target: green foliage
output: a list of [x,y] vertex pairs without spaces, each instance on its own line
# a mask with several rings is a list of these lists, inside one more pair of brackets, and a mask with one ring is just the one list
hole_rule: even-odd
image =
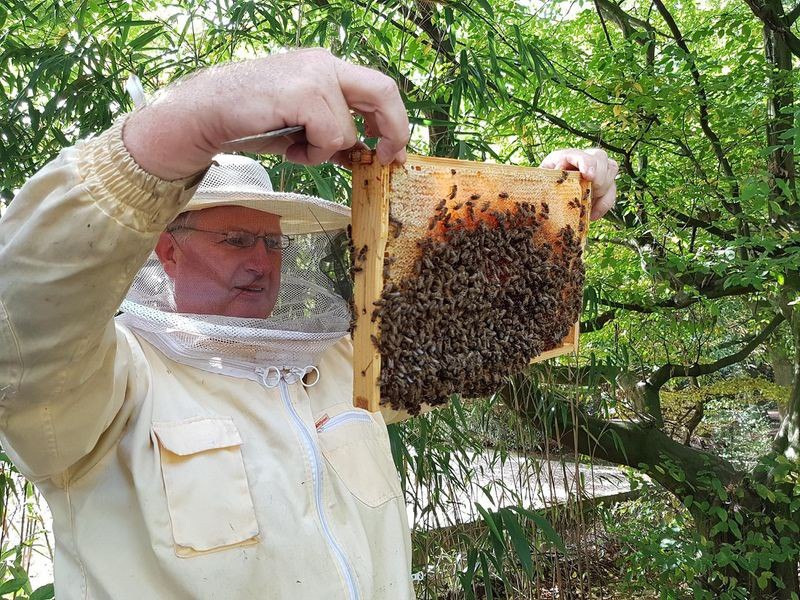
[[[800,531],[800,468],[782,457],[770,457],[762,460],[755,474],[769,472],[774,479],[773,484],[768,487],[754,478],[745,480],[738,488],[726,488],[711,474],[703,478],[704,488],[679,500],[645,482],[648,490],[638,500],[601,511],[604,528],[626,548],[620,555],[626,590],[639,592],[648,591],[659,592],[661,598],[747,599],[770,585],[782,587],[778,565],[787,563],[796,565],[800,555],[800,543],[797,536]],[[683,475],[677,465],[670,465],[669,470],[672,477],[682,481]]]
[[[727,356],[753,338],[780,308],[791,322],[800,293],[800,227],[795,179],[774,169],[779,151],[795,152],[800,142],[792,94],[771,110],[767,104],[797,89],[797,71],[776,69],[763,50],[762,24],[744,2],[663,2],[681,31],[680,42],[651,2],[546,3],[539,9],[509,0],[467,2],[244,0],[158,2],[154,0],[27,3],[11,0],[0,7],[0,200],[8,202],[24,180],[67,145],[108,126],[113,118],[132,107],[123,87],[130,72],[140,76],[149,94],[199,67],[260,55],[284,47],[320,45],[354,62],[373,66],[397,79],[411,118],[413,152],[533,165],[556,147],[600,145],[622,164],[618,207],[606,220],[592,226],[587,254],[586,323],[608,316],[584,337],[578,367],[589,366],[590,384],[577,387],[561,379],[562,390],[589,389],[589,411],[604,417],[641,417],[637,388],[659,365],[701,365]],[[662,593],[735,594],[750,573],[758,586],[774,583],[762,555],[774,563],[795,551],[768,531],[790,531],[797,507],[777,521],[790,481],[778,463],[769,466],[771,479],[743,490],[765,500],[764,540],[749,539],[732,492],[713,479],[691,501],[694,520],[674,504],[659,516],[656,503],[631,514],[624,536],[635,550],[625,565],[630,589],[643,589],[645,576],[653,576]],[[491,464],[505,465],[514,451],[548,451],[541,434],[488,399],[471,407],[463,404],[392,430],[392,446],[415,517],[434,517],[437,508],[456,503],[475,478],[474,456],[489,446]],[[432,548],[415,537],[417,556],[439,556],[432,562],[465,593],[487,598],[554,575],[562,548],[536,516],[505,507],[477,510],[485,528]],[[734,378],[725,371],[721,380],[661,394],[668,421],[698,403],[706,404],[708,423],[697,430],[717,439],[716,451],[745,469],[768,442],[766,432],[742,445],[742,432],[761,433],[754,402],[778,400],[782,392],[767,382]],[[276,187],[347,202],[350,175],[331,165],[308,168],[264,158]],[[5,555],[2,584],[36,598],[50,593],[28,590],[14,553]],[[800,341],[798,326],[779,329],[769,343],[794,352]],[[664,463],[658,468],[675,482],[686,477],[686,465]],[[612,368],[634,384],[618,391],[615,378],[598,375]],[[694,530],[704,518],[715,519],[704,538]],[[565,394],[576,405],[588,405],[582,394]],[[767,142],[767,128],[780,130],[773,142]],[[582,569],[565,567],[566,581]],[[486,487],[487,505],[498,490]],[[428,496],[418,494],[421,482],[428,484]]]
[[682,437],[687,423],[697,414],[698,407],[702,407],[702,420],[694,428],[695,445],[699,444],[744,470],[749,470],[754,467],[758,459],[769,452],[775,425],[767,416],[767,412],[786,405],[789,397],[789,390],[770,381],[759,377],[735,376],[714,381],[700,386],[686,385],[679,389],[661,391],[662,408],[676,435]]
[[779,405],[785,405],[789,396],[789,390],[763,378],[744,377],[740,376],[721,379],[700,387],[688,386],[676,391],[662,390],[661,396],[666,406],[690,406],[700,402],[707,402],[713,400],[725,400],[730,406],[741,406],[762,404]]
[[765,406],[740,404],[736,400],[711,400],[707,405],[703,421],[696,431],[698,435],[706,437],[710,448],[718,455],[744,471],[748,471],[754,467],[759,459],[770,451],[772,439],[774,435],[773,422],[765,416]]
[[15,598],[25,600],[47,600],[54,597],[53,584],[47,584],[34,589],[29,577],[32,561],[35,555],[40,567],[52,562],[52,550],[45,525],[42,521],[42,510],[39,497],[31,483],[26,481],[16,470],[5,453],[0,451],[0,496],[3,506],[0,539],[0,598]]
[[604,528],[623,548],[619,555],[620,568],[624,575],[621,585],[621,593],[655,592],[662,598],[689,598],[692,583],[703,569],[698,563],[698,551],[697,542],[686,538],[692,527],[691,518],[672,497],[656,488],[648,487],[646,493],[636,500],[601,510],[599,514]]

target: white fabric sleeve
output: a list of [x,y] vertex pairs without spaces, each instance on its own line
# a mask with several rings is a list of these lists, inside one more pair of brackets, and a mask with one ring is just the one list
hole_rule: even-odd
[[139,169],[122,142],[123,118],[103,134],[65,150],[26,183],[0,220],[0,443],[22,473],[35,480],[58,475],[90,453],[130,396],[131,347],[125,335],[118,333],[112,320],[136,273],[156,243],[158,235],[188,201],[200,176],[177,182],[165,182]]

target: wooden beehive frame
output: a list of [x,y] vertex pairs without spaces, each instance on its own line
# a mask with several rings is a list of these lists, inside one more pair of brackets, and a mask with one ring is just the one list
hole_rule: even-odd
[[[350,157],[353,163],[352,190],[352,243],[357,252],[362,249],[357,270],[354,275],[354,307],[355,317],[353,369],[354,373],[353,402],[355,406],[374,412],[380,409],[380,388],[381,356],[373,340],[379,336],[380,323],[372,318],[374,304],[381,296],[384,284],[383,263],[390,231],[390,208],[392,176],[396,169],[420,169],[422,164],[426,169],[443,170],[454,174],[466,166],[474,169],[476,163],[464,161],[410,155],[405,165],[382,166],[374,157],[374,152],[354,152]],[[517,170],[528,178],[535,177],[544,180],[554,187],[564,181],[566,173],[559,171],[480,163],[480,168],[486,172]],[[532,363],[578,351],[579,326],[576,322],[560,345],[535,357]],[[580,234],[584,244],[588,231],[589,210],[585,203],[590,202],[588,181],[580,180],[580,197],[584,205],[584,222]]]

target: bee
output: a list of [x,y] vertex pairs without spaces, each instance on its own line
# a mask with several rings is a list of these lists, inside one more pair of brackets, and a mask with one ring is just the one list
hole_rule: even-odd
[[400,237],[399,236],[402,231],[403,227],[403,222],[402,222],[391,215],[389,217],[389,225],[392,232],[394,238]]

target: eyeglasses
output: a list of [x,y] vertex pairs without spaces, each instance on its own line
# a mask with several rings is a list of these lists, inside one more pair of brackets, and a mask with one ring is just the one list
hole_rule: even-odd
[[292,238],[286,235],[276,234],[267,234],[259,235],[246,231],[235,230],[226,232],[200,229],[186,226],[178,226],[167,230],[168,234],[178,230],[187,230],[199,232],[216,234],[225,236],[225,239],[220,241],[237,248],[250,248],[254,246],[258,239],[263,239],[266,249],[274,251],[287,249],[291,245]]

